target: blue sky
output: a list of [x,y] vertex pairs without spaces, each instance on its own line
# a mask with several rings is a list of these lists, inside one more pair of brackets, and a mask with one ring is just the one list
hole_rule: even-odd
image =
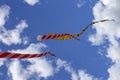
[[[57,57],[55,58],[50,56],[46,56],[42,58],[34,59],[27,59],[23,60],[13,59],[0,59],[0,76],[2,80],[119,80],[120,77],[115,75],[120,75],[119,68],[120,70],[120,61],[119,40],[120,36],[119,32],[120,30],[119,25],[119,12],[120,14],[119,5],[119,0],[81,0],[24,0],[15,0],[12,2],[9,0],[1,0],[0,3],[0,46],[1,44],[0,51],[6,51],[26,53],[39,53],[47,51],[53,52]],[[115,19],[116,22],[99,23],[92,26],[81,36],[79,41],[72,39],[60,41],[61,40],[55,40],[37,41],[37,36],[46,34],[51,33],[67,33],[74,34],[78,33],[87,25],[94,20],[100,20],[103,19]]]

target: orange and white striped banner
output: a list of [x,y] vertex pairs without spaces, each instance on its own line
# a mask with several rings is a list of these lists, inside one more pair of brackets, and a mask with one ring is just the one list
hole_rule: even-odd
[[62,34],[51,34],[40,36],[37,37],[39,41],[40,40],[46,40],[51,39],[62,40],[66,40],[72,38],[79,40],[79,39],[75,37],[76,36],[69,34],[66,33]]

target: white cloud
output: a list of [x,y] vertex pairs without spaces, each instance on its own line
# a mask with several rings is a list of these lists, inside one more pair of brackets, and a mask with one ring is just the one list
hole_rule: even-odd
[[114,19],[117,21],[115,22],[109,22],[94,24],[96,25],[92,27],[96,30],[96,33],[90,36],[89,39],[92,43],[92,44],[96,45],[100,45],[104,43],[106,41],[108,41],[108,45],[107,43],[108,47],[106,49],[107,53],[107,57],[111,59],[114,64],[112,65],[111,66],[108,70],[109,74],[109,76],[108,80],[119,80],[120,78],[118,75],[120,75],[119,68],[120,70],[120,49],[119,51],[120,45],[119,41],[120,37],[120,26],[119,28],[120,24],[120,4],[119,6],[120,0],[101,0],[97,2],[93,9],[93,13],[95,18],[95,20],[108,19]]
[[4,43],[5,44],[9,45],[14,44],[19,44],[24,43],[22,44],[26,43],[26,40],[22,40],[25,38],[21,39],[21,34],[25,28],[29,27],[28,26],[25,20],[21,20],[21,21],[17,26],[16,24],[16,28],[12,30],[8,30],[4,27],[5,25],[5,23],[8,18],[10,11],[10,7],[6,5],[4,5],[0,7],[0,41]]
[[96,78],[93,76],[87,73],[83,70],[81,70],[75,71],[68,62],[60,59],[58,59],[56,64],[57,64],[56,72],[57,71],[58,71],[62,68],[64,68],[66,72],[68,72],[71,76],[71,80],[98,80],[100,79]]
[[[6,60],[7,59],[0,59],[0,67],[4,65]],[[3,75],[1,71],[0,70],[0,75]]]
[[4,6],[0,6],[0,27],[3,27],[5,23],[5,22],[8,18],[9,17],[8,14],[9,16],[10,7],[6,5],[2,5]]
[[28,27],[27,23],[23,20],[16,26],[16,28],[12,30],[7,30],[4,28],[2,28],[2,32],[0,32],[1,33],[0,36],[0,41],[1,41],[6,44],[8,45],[15,44],[21,44],[22,43],[21,34],[26,27]]
[[28,44],[29,42],[29,38],[26,36],[25,36],[22,41],[24,45]]
[[[54,70],[52,64],[50,63],[51,62],[45,59],[32,59],[34,60],[29,60],[31,63],[31,65],[27,68],[31,74],[37,73],[37,74],[39,78],[42,77],[46,78],[53,75],[54,74]],[[38,63],[38,61],[39,61],[39,62]]]
[[114,64],[108,69],[109,75],[109,76],[108,80],[120,80],[120,75],[119,77],[120,73],[120,70],[119,72],[120,68],[120,60]]
[[15,49],[11,50],[8,51],[12,52],[23,53],[30,53],[35,54],[33,53],[38,53],[42,52],[43,48],[44,48],[48,47],[44,44],[42,43],[36,43],[38,44],[31,43],[27,48],[23,49],[13,50]]
[[13,60],[9,65],[8,67],[9,71],[9,77],[13,78],[11,79],[14,80],[27,80],[33,77],[35,77],[33,78],[37,77],[37,79],[44,78],[46,78],[53,75],[54,71],[53,73],[53,68],[49,61],[48,61],[45,59],[28,59],[27,62],[31,64],[27,65],[26,66],[28,67],[24,67],[21,62],[22,61],[17,60]]
[[81,70],[79,70],[79,74],[80,80],[101,80],[99,79],[98,79],[91,75],[86,73],[85,71]]
[[32,6],[40,2],[38,1],[40,0],[24,0],[25,2]]
[[20,63],[21,62],[17,60],[13,60],[9,65],[11,66],[8,67],[9,71],[9,77],[13,79],[11,80],[27,80],[29,73],[27,73],[27,72],[22,66]]
[[3,64],[4,66],[4,63],[6,59],[0,59],[0,68]]
[[67,62],[60,59],[58,59],[56,63],[57,65],[56,71],[57,70],[58,71],[62,68],[64,68],[66,72],[68,72],[71,76],[71,80],[79,80],[78,74],[76,73],[75,72]]
[[77,7],[80,8],[87,2],[79,0],[78,0]]

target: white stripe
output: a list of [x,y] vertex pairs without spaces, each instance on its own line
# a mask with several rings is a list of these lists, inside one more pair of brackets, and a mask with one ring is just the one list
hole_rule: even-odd
[[0,52],[0,55],[4,54],[2,53],[4,52]]
[[5,57],[5,58],[9,58],[15,55],[14,53],[10,53],[10,54]]
[[37,35],[37,40],[40,41],[42,40],[42,36],[40,34],[38,37]]
[[34,55],[34,58],[39,56],[39,55],[38,53],[35,57]]
[[29,58],[33,56],[33,54],[28,54],[30,55],[26,58]]
[[16,58],[21,58],[26,54],[21,54]]
[[44,56],[49,52],[44,52],[42,56]]
[[49,35],[45,36],[44,40],[46,40],[47,39]]
[[38,57],[42,54],[37,54],[36,58],[37,57]]

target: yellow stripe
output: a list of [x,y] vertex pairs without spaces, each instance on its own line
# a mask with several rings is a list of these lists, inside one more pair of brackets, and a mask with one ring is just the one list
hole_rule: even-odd
[[69,36],[71,35],[65,34],[57,38],[59,40],[66,40],[73,37]]

